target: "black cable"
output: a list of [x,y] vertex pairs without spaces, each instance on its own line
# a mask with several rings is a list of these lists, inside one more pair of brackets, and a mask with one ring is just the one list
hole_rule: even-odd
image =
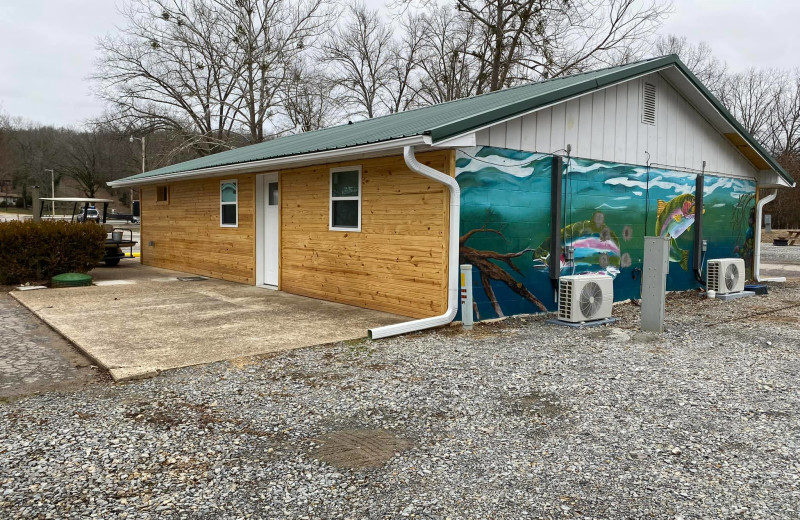
[[646,167],[647,169],[646,192],[646,197],[645,224],[645,228],[643,237],[646,236],[647,230],[648,221],[649,213],[649,193],[650,175],[651,177],[650,168],[650,156],[649,152],[645,151],[647,155]]
[[[565,216],[563,220],[564,224],[564,229],[570,229],[569,244],[566,249],[572,248],[571,243],[573,239],[572,230],[570,226],[572,222],[572,207],[573,195],[571,189],[571,177],[570,173],[571,167],[571,159],[570,155],[567,155],[567,162],[565,175],[567,202],[569,203],[564,205]],[[570,260],[573,264],[572,274],[574,274],[574,267],[575,263],[574,254],[574,250],[573,248]],[[567,241],[567,235],[565,232],[563,238],[565,244]],[[566,261],[568,255],[564,254]],[[567,205],[569,209],[567,212]]]

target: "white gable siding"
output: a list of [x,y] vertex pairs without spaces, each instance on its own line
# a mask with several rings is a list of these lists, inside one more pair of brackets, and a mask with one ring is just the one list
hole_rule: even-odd
[[[756,177],[757,171],[747,159],[721,134],[713,127],[668,83],[657,72],[649,75],[601,90],[479,131],[476,135],[477,145],[481,145],[548,153],[564,150],[569,142],[574,157],[633,164],[646,164],[648,151],[651,163],[663,168],[684,168],[700,170],[705,159],[707,172],[740,177]],[[641,86],[643,81],[655,84],[657,89],[656,125],[641,123]]]

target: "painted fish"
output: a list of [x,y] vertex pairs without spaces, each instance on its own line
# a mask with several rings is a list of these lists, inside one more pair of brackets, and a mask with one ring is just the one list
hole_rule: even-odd
[[[616,234],[603,224],[602,213],[596,212],[592,219],[571,224],[561,230],[562,243],[564,248],[570,246],[574,247],[574,261],[566,261],[562,248],[560,264],[562,275],[591,273],[606,274],[614,277],[619,273],[620,261],[620,251],[619,240]],[[548,238],[533,251],[534,267],[540,270],[547,270],[550,251],[550,239]]]
[[673,262],[678,262],[682,269],[688,270],[688,260],[689,252],[680,248],[677,243],[676,239],[694,224],[695,198],[693,194],[683,194],[672,199],[668,202],[658,199],[656,228],[655,233],[662,237],[671,238],[669,259]]

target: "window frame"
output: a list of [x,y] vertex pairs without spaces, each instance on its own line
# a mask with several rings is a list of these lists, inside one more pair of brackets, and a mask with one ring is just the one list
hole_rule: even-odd
[[[362,222],[362,165],[354,165],[350,166],[331,168],[329,174],[329,231],[352,232],[361,232]],[[357,223],[357,227],[348,227],[334,226],[333,217],[333,213],[334,201],[347,201],[354,200],[358,202]],[[356,170],[358,174],[358,196],[334,197],[333,192],[333,178],[335,173],[342,172],[351,172]]]
[[[220,189],[219,196],[219,215],[220,227],[227,228],[238,228],[239,219],[238,218],[238,179],[228,179],[224,180],[221,180],[219,184]],[[229,183],[234,183],[236,187],[236,200],[233,202],[223,202],[222,197],[222,189],[223,185]],[[227,205],[234,205],[235,207],[236,222],[233,224],[227,224],[223,223],[223,206]]]
[[[156,195],[156,204],[160,204],[162,205],[169,204],[170,200],[170,185],[156,185],[155,189]],[[160,189],[164,189],[166,197],[164,200],[159,200]]]

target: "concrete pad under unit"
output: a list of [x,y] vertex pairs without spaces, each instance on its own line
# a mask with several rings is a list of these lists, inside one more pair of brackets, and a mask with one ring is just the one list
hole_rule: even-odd
[[[124,279],[136,282],[132,283],[12,293],[15,298],[73,343],[118,380],[147,377],[163,370],[366,337],[368,328],[407,321],[407,317],[288,294],[282,292],[213,279],[188,282],[176,281],[183,274],[137,265],[116,272]],[[99,278],[108,280],[116,268],[107,268]],[[165,284],[167,277],[176,280]]]

